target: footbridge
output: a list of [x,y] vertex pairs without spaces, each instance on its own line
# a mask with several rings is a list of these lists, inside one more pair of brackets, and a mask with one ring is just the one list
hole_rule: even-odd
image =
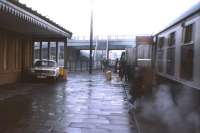
[[[106,50],[104,49],[111,50],[125,50],[127,48],[131,48],[135,46],[135,38],[131,37],[132,38],[124,37],[120,37],[118,36],[114,38],[111,37],[107,38],[101,38],[95,37],[93,41],[92,49],[95,50],[95,49],[102,50]],[[68,41],[68,47],[74,48],[78,50],[89,50],[90,48],[90,42],[89,38],[84,37],[80,38],[79,36]]]

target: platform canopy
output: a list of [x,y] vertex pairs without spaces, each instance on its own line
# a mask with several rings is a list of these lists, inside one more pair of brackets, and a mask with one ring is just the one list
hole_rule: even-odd
[[73,33],[69,31],[60,26],[51,20],[43,16],[36,11],[33,10],[25,5],[20,3],[20,2],[13,0],[0,0],[0,29],[8,31],[11,31],[22,35],[26,35],[30,36],[34,38],[58,39],[71,38],[72,34]]

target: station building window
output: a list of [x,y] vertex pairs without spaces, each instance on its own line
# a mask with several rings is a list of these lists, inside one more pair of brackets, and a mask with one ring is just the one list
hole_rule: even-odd
[[193,60],[194,52],[194,48],[193,44],[189,44],[191,45],[183,45],[181,48],[181,76],[180,74],[181,78],[188,80],[192,80],[193,78]]
[[34,42],[34,48],[33,46],[34,52],[34,62],[41,59],[48,59],[57,61],[59,66],[64,66],[64,42]]
[[158,72],[163,72],[163,60],[164,50],[158,50],[157,55],[157,64]]
[[58,42],[58,65],[60,66],[64,66],[64,42]]
[[56,62],[56,42],[50,42],[50,60],[55,60]]
[[167,74],[172,75],[174,75],[175,65],[175,48],[168,48],[167,51],[167,71],[166,69]]
[[42,42],[42,54],[41,52],[42,56],[42,59],[48,59],[48,42]]
[[34,42],[34,62],[40,59],[40,42]]

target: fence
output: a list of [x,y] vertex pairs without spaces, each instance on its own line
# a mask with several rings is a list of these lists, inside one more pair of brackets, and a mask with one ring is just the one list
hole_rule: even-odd
[[[71,60],[73,61],[68,61],[67,64],[67,68],[69,72],[80,72],[89,71],[89,61],[84,61],[86,60],[82,61],[77,61]],[[102,65],[101,61],[93,61],[92,68],[94,70],[102,70],[103,68],[103,63]],[[115,66],[115,62],[117,61],[114,60],[109,60],[109,67],[112,68]]]
[[[79,72],[85,71],[89,71],[89,61],[68,61],[67,63],[67,67],[68,71],[73,72],[74,72],[81,71]],[[93,65],[92,69],[95,70],[101,70],[103,66],[102,67],[101,61],[96,61],[94,62],[93,60],[93,64],[92,67]]]

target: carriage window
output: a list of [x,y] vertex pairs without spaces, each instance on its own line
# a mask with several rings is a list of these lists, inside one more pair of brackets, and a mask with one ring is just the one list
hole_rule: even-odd
[[170,33],[168,41],[168,45],[170,46],[175,45],[175,32],[171,32],[173,33]]
[[58,42],[58,65],[60,66],[64,66],[64,42]]
[[167,51],[167,74],[172,75],[174,75],[175,65],[175,48],[168,48]]
[[157,64],[158,72],[163,72],[163,57],[164,51],[162,50],[160,50],[156,53],[158,53],[157,56]]
[[193,25],[194,24],[191,24],[185,27],[184,41],[184,43],[188,43],[192,41]]
[[159,48],[162,48],[164,45],[164,37],[160,37],[158,43]]
[[188,80],[192,80],[193,78],[193,60],[194,52],[193,48],[194,50],[193,46],[194,48],[193,44],[189,44],[191,45],[183,45],[181,48],[181,72],[180,74],[181,78]]

